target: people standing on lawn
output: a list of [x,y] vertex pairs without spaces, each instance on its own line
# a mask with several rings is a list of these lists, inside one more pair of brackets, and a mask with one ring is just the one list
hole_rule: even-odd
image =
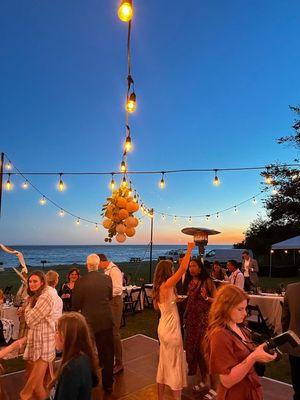
[[230,283],[238,287],[243,290],[244,288],[244,276],[242,272],[240,270],[238,264],[235,260],[229,260],[227,263],[227,268],[230,272],[231,273],[229,277],[228,278],[229,283]]
[[104,254],[98,254],[100,260],[99,265],[99,269],[104,271],[105,274],[111,278],[113,287],[113,297],[111,301],[111,308],[113,317],[114,325],[113,331],[114,341],[114,349],[115,357],[114,370],[114,374],[120,373],[124,370],[122,354],[122,345],[121,341],[120,328],[123,310],[123,276],[121,270],[112,261],[108,260]]
[[258,274],[259,269],[257,261],[251,257],[248,250],[244,250],[242,254],[242,267],[241,271],[243,272],[245,281],[244,284],[244,290],[248,292],[249,291],[257,287],[258,283],[259,283]]
[[243,324],[247,315],[246,309],[249,297],[244,291],[237,286],[229,284],[221,287],[217,292],[216,298],[212,304],[209,315],[209,324],[204,345],[210,373],[215,374],[219,376],[219,381],[216,400],[262,400],[263,396],[261,384],[254,367],[256,362],[265,363],[275,360],[277,354],[271,355],[264,350],[265,343],[254,349],[253,343],[249,335],[249,330],[245,328]]
[[27,304],[25,310],[25,320],[28,330],[26,335],[27,337],[26,345],[23,357],[26,361],[27,381],[20,394],[20,400],[29,400],[33,398],[39,400],[44,400],[47,396],[47,392],[46,387],[52,377],[53,366],[53,362],[55,358],[55,323],[53,318],[54,306],[53,297],[47,285],[44,273],[40,271],[35,271],[29,274],[27,283],[28,289],[28,293]]
[[153,285],[153,297],[154,307],[160,310],[161,314],[158,327],[158,334],[160,345],[159,361],[157,373],[158,393],[158,399],[161,400],[165,399],[164,394],[166,385],[170,386],[175,400],[181,399],[181,392],[183,387],[187,386],[187,380],[186,361],[184,352],[178,312],[176,302],[175,286],[182,276],[186,271],[188,267],[192,251],[195,246],[195,243],[188,243],[187,251],[182,261],[178,270],[174,273],[174,269],[173,262],[169,260],[161,260],[156,266]]
[[208,327],[208,316],[211,305],[216,294],[216,288],[208,273],[204,267],[200,259],[194,259],[190,261],[189,268],[192,279],[188,288],[188,301],[184,316],[185,330],[185,347],[188,366],[188,375],[196,378],[197,370],[199,367],[201,378],[200,384],[194,384],[194,391],[199,392],[204,390],[209,386],[208,377],[208,373],[202,343]]
[[110,277],[98,271],[100,260],[97,254],[90,254],[87,258],[86,263],[88,274],[84,275],[77,281],[73,292],[72,305],[73,311],[80,311],[85,318],[93,334],[98,353],[99,363],[102,368],[102,383],[104,391],[109,393],[113,391],[113,373],[114,351],[113,326],[113,318],[110,305],[113,295],[113,290],[112,281]]
[[63,301],[63,311],[71,311],[72,307],[72,297],[74,286],[77,281],[80,277],[79,270],[78,268],[73,268],[68,272],[67,277],[67,282],[63,284],[60,290],[59,294]]

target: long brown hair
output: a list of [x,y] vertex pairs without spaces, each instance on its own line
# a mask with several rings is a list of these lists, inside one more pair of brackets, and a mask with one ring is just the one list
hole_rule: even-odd
[[213,335],[220,329],[226,326],[230,320],[230,316],[232,309],[245,300],[249,300],[249,297],[246,292],[234,285],[229,284],[225,284],[218,290],[214,301],[210,309],[209,316],[209,323],[207,332],[204,341],[205,353],[208,355],[210,352],[210,341]]
[[[27,294],[29,295],[30,299],[30,303],[31,307],[34,307],[39,297],[47,286],[46,277],[44,273],[41,271],[37,270],[32,272],[28,275],[27,282]],[[36,291],[34,292],[30,290],[29,283],[30,278],[35,275],[41,280],[42,284],[40,288]]]
[[56,375],[50,386],[51,387],[58,381],[64,369],[69,362],[71,360],[83,354],[87,355],[89,359],[92,372],[97,377],[98,364],[95,356],[90,333],[86,320],[82,314],[75,312],[69,312],[64,314],[59,318],[58,323],[57,331],[62,335],[64,343],[63,344],[63,353],[61,362]]
[[173,262],[170,260],[162,260],[158,262],[158,263],[155,270],[153,282],[153,301],[155,304],[159,303],[159,298],[160,286],[168,279],[173,275]]

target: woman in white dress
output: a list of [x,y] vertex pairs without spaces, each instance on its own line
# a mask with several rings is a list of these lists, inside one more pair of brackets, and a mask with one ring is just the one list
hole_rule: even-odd
[[169,260],[163,260],[158,263],[156,268],[154,277],[153,298],[155,308],[159,309],[161,313],[158,328],[158,335],[160,343],[160,347],[159,362],[156,380],[158,384],[158,400],[164,400],[165,385],[168,385],[172,390],[174,399],[178,400],[181,399],[181,392],[183,387],[187,386],[187,371],[179,318],[176,301],[175,286],[185,273],[188,267],[192,251],[195,246],[195,243],[188,243],[187,251],[182,261],[178,270],[174,273],[173,263]]

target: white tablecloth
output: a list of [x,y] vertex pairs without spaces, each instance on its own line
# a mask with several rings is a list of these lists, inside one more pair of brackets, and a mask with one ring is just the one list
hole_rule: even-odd
[[17,314],[17,312],[18,308],[13,306],[8,306],[4,305],[2,308],[1,313],[1,318],[4,318],[12,321],[13,323],[13,332],[12,337],[14,340],[18,339],[19,331],[19,317]]
[[280,296],[272,296],[254,295],[250,295],[250,299],[249,304],[252,305],[258,305],[260,309],[263,316],[268,318],[268,322],[273,325],[276,333],[278,334],[282,332],[281,322],[282,312],[282,307],[280,303],[284,301],[284,297]]

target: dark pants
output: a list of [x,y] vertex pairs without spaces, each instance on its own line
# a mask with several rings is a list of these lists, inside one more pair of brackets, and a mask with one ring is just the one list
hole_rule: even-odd
[[291,370],[292,386],[293,384],[294,394],[294,400],[300,400],[300,378],[299,380],[300,374],[300,357],[298,357],[290,355],[289,358]]
[[249,277],[245,277],[244,284],[244,289],[247,293],[248,292],[251,290],[252,290],[253,286],[252,282],[251,282]]
[[108,329],[94,333],[95,341],[98,353],[99,363],[102,368],[102,384],[104,389],[112,387],[113,383],[113,375],[114,353],[114,347],[113,328]]

